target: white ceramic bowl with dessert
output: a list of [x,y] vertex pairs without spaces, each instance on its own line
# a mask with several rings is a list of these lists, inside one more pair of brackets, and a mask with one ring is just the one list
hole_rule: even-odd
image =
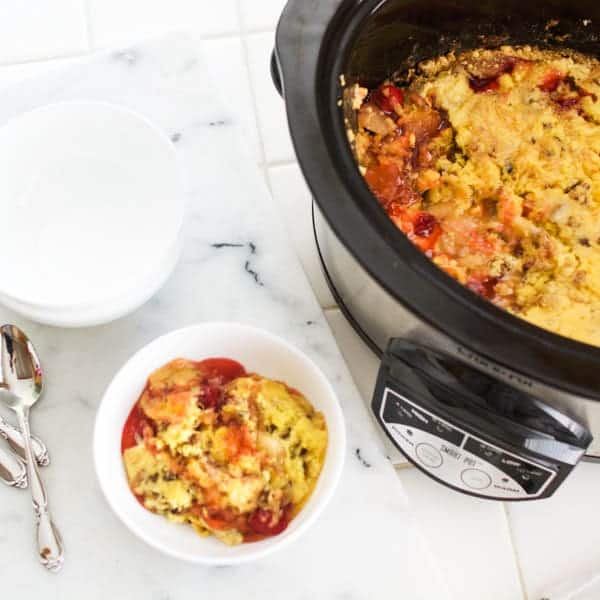
[[[340,479],[347,447],[343,415],[334,390],[319,368],[303,353],[281,338],[254,327],[233,323],[204,323],[169,333],[145,346],[126,363],[109,385],[98,410],[94,434],[94,457],[98,480],[111,508],[132,532],[154,548],[182,560],[207,565],[231,565],[258,559],[279,549],[301,536],[316,520],[329,501]],[[212,371],[206,376],[206,365],[218,365],[231,373],[225,378]]]

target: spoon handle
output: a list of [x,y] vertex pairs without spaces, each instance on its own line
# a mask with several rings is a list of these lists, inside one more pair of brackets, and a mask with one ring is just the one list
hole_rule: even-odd
[[23,488],[27,487],[27,471],[24,462],[13,453],[0,448],[0,480],[10,487]]
[[34,511],[36,519],[38,550],[41,563],[50,571],[55,572],[59,571],[62,566],[64,558],[64,550],[61,535],[52,520],[49,509],[47,494],[39,473],[37,465],[35,461],[31,444],[28,409],[16,410],[25,445],[27,467]]
[[[26,460],[25,445],[21,431],[16,428],[0,417],[0,436],[4,438],[15,452],[23,459]],[[31,435],[31,442],[34,455],[39,466],[47,466],[50,461],[48,451],[46,445],[37,437]]]

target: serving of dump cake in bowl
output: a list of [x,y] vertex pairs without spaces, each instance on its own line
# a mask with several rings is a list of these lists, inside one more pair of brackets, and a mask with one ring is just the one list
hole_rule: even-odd
[[310,496],[321,471],[327,449],[327,429],[323,414],[315,410],[301,393],[285,384],[246,371],[238,361],[220,358],[196,361],[179,358],[169,362],[153,372],[124,425],[121,447],[130,488],[143,506],[173,522],[190,524],[201,536],[212,535],[229,545],[256,541],[282,533]]
[[254,327],[228,322],[200,324],[177,330],[154,340],[129,359],[108,386],[97,415],[94,436],[94,457],[99,483],[112,509],[132,532],[153,547],[179,559],[205,565],[233,565],[262,558],[297,539],[314,524],[332,496],[340,478],[347,449],[343,414],[332,386],[322,372],[306,355],[280,338]]

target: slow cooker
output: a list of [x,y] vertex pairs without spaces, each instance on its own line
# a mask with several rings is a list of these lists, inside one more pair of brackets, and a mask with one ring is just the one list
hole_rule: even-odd
[[343,91],[355,81],[371,87],[394,73],[450,51],[513,44],[531,44],[546,48],[566,47],[595,55],[600,47],[600,5],[592,1],[444,0],[289,0],[279,23],[271,67],[274,81],[285,100],[290,132],[301,169],[312,192],[315,235],[325,274],[336,299],[355,329],[382,360],[371,406],[376,421],[395,446],[424,473],[455,490],[483,498],[518,501],[550,497],[580,461],[600,461],[600,349],[539,329],[481,299],[440,270],[399,231],[375,201],[358,170],[345,130],[353,119]]

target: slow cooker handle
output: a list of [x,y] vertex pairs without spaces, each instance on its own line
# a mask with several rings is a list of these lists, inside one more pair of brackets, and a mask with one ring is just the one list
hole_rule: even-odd
[[275,49],[273,50],[271,55],[270,64],[270,70],[273,83],[277,91],[282,98],[283,96],[283,88],[281,72],[277,58]]

